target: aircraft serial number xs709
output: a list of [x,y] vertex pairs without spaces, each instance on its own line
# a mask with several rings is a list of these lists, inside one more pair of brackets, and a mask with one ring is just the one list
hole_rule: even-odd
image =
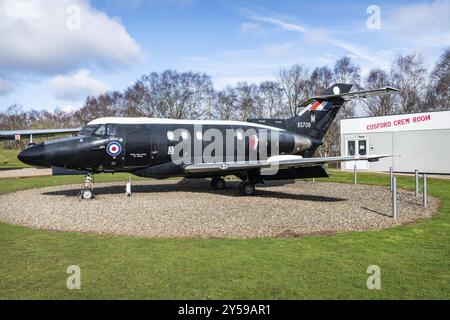
[[178,176],[193,178],[212,178],[211,184],[214,189],[225,189],[224,175],[234,175],[241,179],[240,190],[243,195],[252,195],[255,191],[255,184],[262,183],[266,180],[278,180],[300,178],[327,177],[328,175],[324,167],[325,163],[361,160],[375,161],[388,155],[371,155],[352,157],[313,157],[316,150],[323,142],[323,138],[342,105],[348,100],[392,93],[399,90],[389,87],[373,90],[350,92],[352,85],[346,84],[334,84],[323,95],[309,99],[299,106],[297,114],[289,119],[250,119],[246,122],[234,121],[158,119],[150,118],[102,118],[91,121],[79,131],[78,136],[50,141],[30,146],[21,152],[18,158],[25,163],[37,166],[52,167],[55,174],[70,174],[76,173],[93,174],[103,172],[130,172],[137,176],[159,178]]

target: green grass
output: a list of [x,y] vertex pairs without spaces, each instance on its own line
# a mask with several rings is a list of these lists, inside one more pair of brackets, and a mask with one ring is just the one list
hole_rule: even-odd
[[[198,239],[150,239],[39,231],[0,223],[0,299],[28,298],[37,299],[100,299],[123,298],[166,299],[302,299],[310,298],[379,299],[450,299],[450,293],[450,232],[450,181],[429,179],[429,192],[443,200],[439,216],[410,225],[376,232],[350,232],[332,236],[319,236],[287,239],[279,238],[253,239],[249,240],[225,239],[204,240]],[[9,180],[0,180],[0,192],[65,183],[79,182],[79,177],[43,177]],[[67,290],[66,285],[66,267],[74,264],[81,267],[81,290]],[[381,290],[367,290],[367,266],[376,264],[381,268]],[[359,174],[359,183],[388,185],[389,178],[383,175]],[[352,182],[352,174],[333,172],[332,177],[326,181]],[[408,177],[398,177],[398,183],[401,188],[413,188],[413,179]],[[126,175],[104,176],[96,180],[123,179]]]
[[13,149],[6,149],[0,148],[0,168],[6,169],[23,168],[30,167],[30,166],[23,163],[17,159],[17,156],[20,151],[21,150]]

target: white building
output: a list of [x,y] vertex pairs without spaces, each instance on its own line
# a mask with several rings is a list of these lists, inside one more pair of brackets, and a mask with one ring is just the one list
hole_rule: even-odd
[[[390,165],[398,172],[414,172],[415,168],[422,172],[429,173],[450,174],[450,111],[433,112],[374,117],[366,117],[340,120],[341,134],[341,156],[373,154],[384,154],[393,155],[393,157],[382,159],[378,162],[357,161],[356,165],[358,169],[373,171],[389,171]],[[344,170],[350,170],[354,168],[355,162],[346,162],[340,167]]]

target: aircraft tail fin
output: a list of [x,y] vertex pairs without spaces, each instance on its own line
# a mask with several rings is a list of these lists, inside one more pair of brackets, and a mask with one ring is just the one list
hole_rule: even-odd
[[303,107],[297,115],[290,119],[286,120],[286,124],[285,128],[290,131],[296,132],[302,135],[310,137],[318,141],[322,140],[332,122],[345,102],[355,99],[367,98],[367,97],[384,95],[398,92],[399,90],[391,87],[387,87],[378,89],[349,92],[354,85],[338,83],[333,85],[325,91],[323,95],[312,98],[303,103],[298,107]]
[[308,100],[298,106],[299,112],[293,117],[286,120],[286,130],[292,131],[302,135],[310,137],[317,141],[321,141],[326,133],[329,127],[345,101],[342,97],[343,94],[348,94],[352,88],[352,84],[342,84],[338,83],[333,85],[324,92],[323,96],[315,97]]
[[387,87],[379,89],[358,91],[350,92],[353,84],[336,83],[330,87],[320,96],[314,97],[304,102],[298,106],[299,112],[293,117],[289,119],[250,119],[247,121],[278,127],[311,138],[315,146],[304,156],[312,156],[316,148],[321,144],[324,137],[334,119],[345,102],[354,99],[359,99],[373,96],[377,96],[399,92],[399,90],[391,87]]

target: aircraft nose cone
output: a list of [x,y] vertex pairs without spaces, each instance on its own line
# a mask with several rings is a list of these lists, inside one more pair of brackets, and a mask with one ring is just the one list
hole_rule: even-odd
[[46,162],[44,157],[45,153],[45,148],[43,143],[26,148],[23,151],[19,153],[18,158],[21,161],[27,164],[35,166],[49,166]]

